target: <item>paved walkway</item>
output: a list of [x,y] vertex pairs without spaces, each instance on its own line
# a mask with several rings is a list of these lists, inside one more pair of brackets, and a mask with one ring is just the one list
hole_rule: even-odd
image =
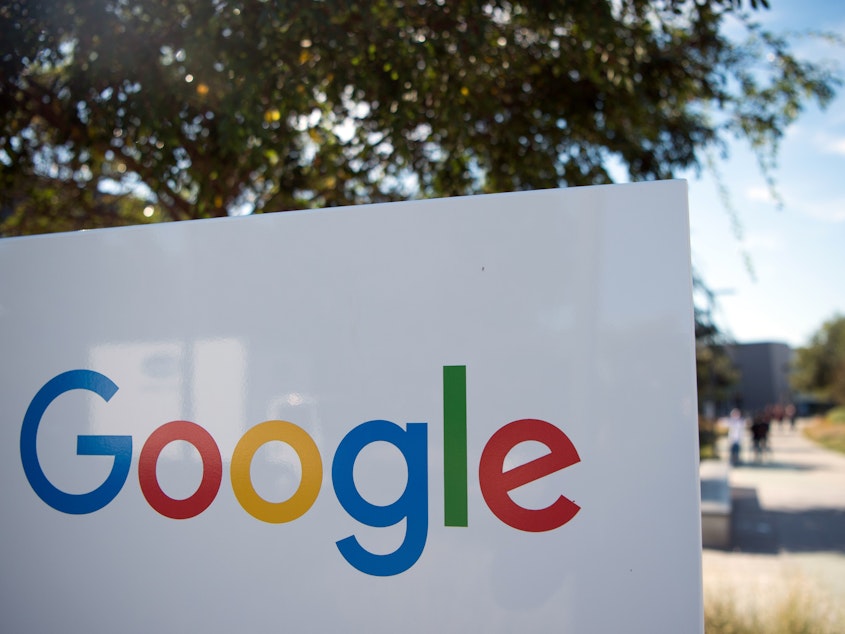
[[[777,600],[796,587],[810,591],[813,596],[832,605],[845,605],[845,455],[822,449],[804,437],[799,428],[795,430],[773,426],[771,437],[771,453],[760,465],[747,462],[731,469],[730,480],[733,504],[732,550],[704,549],[703,562],[705,595],[729,592],[740,600],[760,604],[768,600]],[[746,444],[742,458],[750,462],[753,457]]]

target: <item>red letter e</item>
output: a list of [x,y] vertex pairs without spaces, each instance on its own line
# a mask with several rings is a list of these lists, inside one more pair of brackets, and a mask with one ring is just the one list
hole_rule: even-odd
[[[503,522],[516,529],[531,532],[541,532],[556,529],[571,520],[580,509],[578,505],[561,495],[551,506],[541,509],[527,509],[516,504],[509,495],[510,491],[579,462],[580,458],[572,442],[560,429],[545,421],[534,419],[523,419],[509,423],[493,434],[482,452],[479,468],[479,478],[482,495],[492,512]],[[549,448],[550,453],[508,471],[503,471],[505,457],[516,445],[527,441],[537,441]]]

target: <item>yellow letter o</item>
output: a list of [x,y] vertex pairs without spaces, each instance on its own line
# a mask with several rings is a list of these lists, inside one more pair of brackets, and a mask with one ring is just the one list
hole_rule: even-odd
[[[252,516],[262,521],[270,523],[283,523],[293,521],[307,512],[316,500],[322,483],[323,468],[319,450],[310,435],[297,425],[285,421],[274,420],[261,423],[248,430],[237,444],[232,456],[230,474],[234,494],[243,508]],[[250,473],[252,460],[257,450],[266,443],[272,441],[281,441],[294,449],[300,459],[302,474],[299,487],[289,499],[278,503],[265,500],[256,492],[252,482]]]

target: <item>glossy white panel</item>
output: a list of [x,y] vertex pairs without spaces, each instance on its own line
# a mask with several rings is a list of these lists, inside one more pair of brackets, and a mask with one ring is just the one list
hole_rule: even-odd
[[[452,199],[131,228],[0,241],[0,580],[0,631],[276,631],[692,632],[701,630],[700,545],[693,331],[685,182],[667,182]],[[421,558],[401,575],[367,576],[344,560],[335,543],[353,534],[368,551],[390,553],[406,538],[405,522],[379,529],[361,524],[344,512],[333,489],[332,460],[343,437],[358,424],[375,419],[428,425],[428,534]],[[569,436],[582,461],[512,492],[513,500],[527,508],[543,508],[563,494],[582,508],[571,521],[550,532],[521,532],[499,521],[481,497],[478,470],[482,449],[496,429],[523,417],[547,420]],[[281,524],[262,523],[240,507],[229,478],[233,450],[246,431],[265,420],[290,420],[312,436],[322,458],[322,485],[316,503],[298,520]],[[38,432],[38,457],[47,478],[64,491],[84,494],[105,480],[114,458],[75,455],[79,434],[131,435],[133,446],[129,476],[118,495],[101,510],[79,516],[59,512],[38,498],[23,472],[20,441],[22,419],[36,392],[52,377],[71,369],[94,369],[120,388],[109,402],[81,389],[60,396],[47,410]],[[154,429],[172,420],[194,421],[213,435],[222,457],[222,482],[213,504],[196,517],[177,521],[158,514],[143,498],[138,477],[141,448]],[[467,366],[468,527],[444,527],[443,366]],[[400,496],[410,475],[400,452],[384,442],[367,446],[355,464],[355,482],[366,499],[385,506]],[[291,447],[275,441],[257,452],[250,472],[257,492],[278,502],[295,491],[304,469]],[[164,491],[182,498],[198,486],[203,471],[197,450],[180,441],[163,450],[156,469]],[[520,464],[539,455],[535,442],[516,447],[506,464]]]

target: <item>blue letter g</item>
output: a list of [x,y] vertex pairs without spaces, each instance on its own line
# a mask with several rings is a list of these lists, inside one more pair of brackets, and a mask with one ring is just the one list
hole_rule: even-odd
[[37,431],[46,408],[59,396],[74,389],[82,389],[94,392],[108,402],[118,388],[108,377],[93,371],[80,369],[63,373],[48,381],[36,394],[28,408],[23,421],[20,440],[20,453],[25,474],[36,494],[48,505],[59,511],[70,514],[86,514],[99,510],[110,502],[118,493],[126,481],[131,463],[132,443],[131,436],[77,436],[77,454],[114,456],[115,460],[111,471],[105,481],[95,490],[82,494],[71,494],[60,490],[47,479],[39,463],[36,446]]

